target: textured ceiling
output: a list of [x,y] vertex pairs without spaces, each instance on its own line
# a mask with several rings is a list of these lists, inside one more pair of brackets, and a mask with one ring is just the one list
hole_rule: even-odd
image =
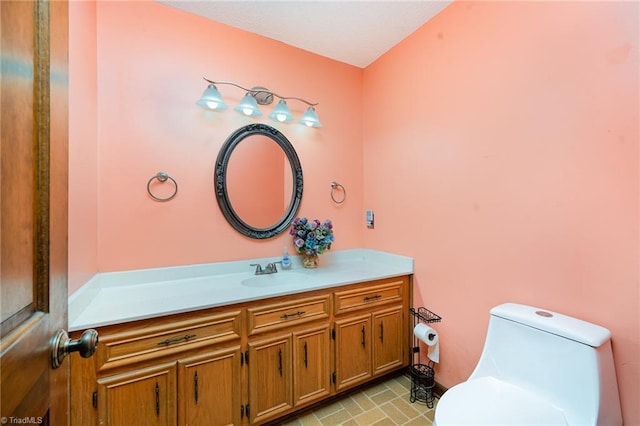
[[400,0],[372,1],[355,0],[351,1],[298,0],[280,1],[258,0],[248,1],[242,0],[230,1],[208,0],[197,1],[189,0],[156,0],[163,4],[205,17],[211,20],[264,36],[327,57],[362,68],[367,66],[451,3],[452,1],[419,0],[405,1]]

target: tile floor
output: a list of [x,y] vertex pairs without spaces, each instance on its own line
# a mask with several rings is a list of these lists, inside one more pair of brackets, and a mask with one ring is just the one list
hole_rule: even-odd
[[409,376],[401,375],[348,395],[332,403],[309,412],[304,412],[295,418],[286,420],[281,426],[376,426],[417,425],[426,426],[431,425],[438,399],[434,399],[434,409],[429,409],[424,402],[411,403],[409,399],[411,386],[411,380]]

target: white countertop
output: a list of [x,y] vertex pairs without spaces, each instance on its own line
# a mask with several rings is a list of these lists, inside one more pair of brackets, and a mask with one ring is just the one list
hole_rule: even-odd
[[255,267],[251,267],[250,263],[260,263],[263,267],[270,262],[279,261],[279,258],[266,258],[227,262],[116,272],[98,273],[69,298],[69,330],[72,331],[221,306],[366,281],[413,274],[413,258],[367,249],[354,249],[325,253],[320,258],[320,266],[316,269],[303,269],[300,256],[291,256],[293,264],[291,270],[283,271],[278,263],[278,274],[254,276]]

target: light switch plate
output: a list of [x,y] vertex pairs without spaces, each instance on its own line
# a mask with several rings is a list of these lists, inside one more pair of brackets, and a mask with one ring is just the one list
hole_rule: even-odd
[[374,214],[372,210],[367,210],[366,213],[366,222],[367,228],[373,229],[374,227]]

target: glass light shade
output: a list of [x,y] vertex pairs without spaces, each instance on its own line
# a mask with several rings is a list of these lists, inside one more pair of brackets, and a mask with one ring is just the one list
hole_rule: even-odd
[[247,93],[243,98],[239,104],[235,108],[235,110],[244,114],[248,116],[253,116],[253,117],[262,115],[262,114],[254,97]]
[[286,102],[281,99],[273,110],[268,117],[279,122],[292,122],[294,119]]
[[218,110],[218,111],[227,109],[227,106],[223,100],[221,95],[214,84],[209,84],[207,88],[204,92],[202,96],[196,103],[200,107],[211,110]]
[[306,125],[306,126],[313,127],[322,127],[322,126],[316,113],[314,107],[310,106],[305,112],[301,118],[299,122]]

